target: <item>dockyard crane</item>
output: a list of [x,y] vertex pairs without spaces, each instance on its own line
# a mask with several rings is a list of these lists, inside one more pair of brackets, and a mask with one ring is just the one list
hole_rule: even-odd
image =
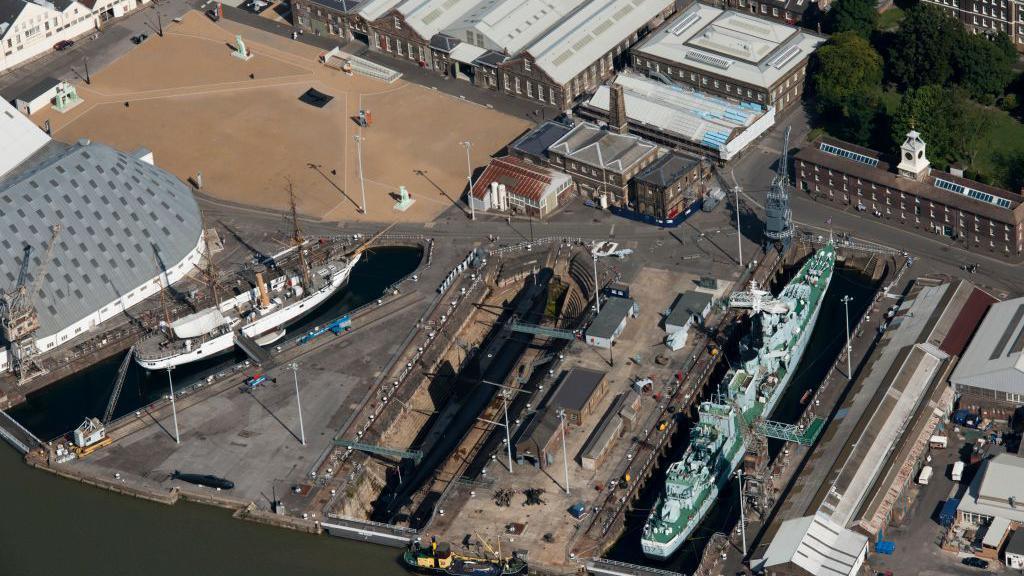
[[51,259],[54,247],[61,231],[61,224],[56,224],[51,227],[51,237],[43,255],[32,275],[32,282],[28,283],[28,268],[32,251],[31,246],[26,246],[15,286],[0,297],[0,323],[5,340],[14,346],[16,366],[20,366],[25,356],[34,348],[32,339],[39,326],[38,314],[35,306],[34,297],[39,291],[40,284]]

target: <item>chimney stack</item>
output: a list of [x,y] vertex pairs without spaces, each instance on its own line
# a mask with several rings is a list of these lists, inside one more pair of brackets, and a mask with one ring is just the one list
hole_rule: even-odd
[[622,86],[614,82],[610,83],[609,102],[609,118],[608,125],[610,130],[615,133],[623,135],[628,133],[628,119],[626,113],[624,94]]

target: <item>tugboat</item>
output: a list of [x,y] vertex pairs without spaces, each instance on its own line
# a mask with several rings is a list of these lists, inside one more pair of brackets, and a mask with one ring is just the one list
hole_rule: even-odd
[[453,576],[514,576],[526,573],[528,566],[524,559],[515,554],[508,558],[488,559],[468,556],[455,553],[448,542],[438,542],[432,537],[430,547],[422,547],[419,542],[413,542],[403,555],[403,560],[407,567],[417,572],[431,574],[445,574]]

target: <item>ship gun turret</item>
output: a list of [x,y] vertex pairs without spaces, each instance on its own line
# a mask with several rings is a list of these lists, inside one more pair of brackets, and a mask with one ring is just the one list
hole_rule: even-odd
[[770,292],[761,288],[756,281],[752,280],[749,284],[747,290],[733,293],[729,299],[729,306],[733,308],[743,308],[750,309],[752,316],[762,312],[773,315],[782,315],[788,313],[790,309],[789,304],[772,296]]

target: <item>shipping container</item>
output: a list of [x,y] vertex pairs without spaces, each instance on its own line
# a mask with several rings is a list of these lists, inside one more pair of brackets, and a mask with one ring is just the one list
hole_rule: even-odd
[[962,480],[963,472],[966,464],[962,461],[958,461],[954,463],[951,474],[952,481],[960,482]]
[[918,483],[922,485],[928,485],[932,476],[933,472],[933,468],[930,466],[925,466],[921,469],[918,480]]

